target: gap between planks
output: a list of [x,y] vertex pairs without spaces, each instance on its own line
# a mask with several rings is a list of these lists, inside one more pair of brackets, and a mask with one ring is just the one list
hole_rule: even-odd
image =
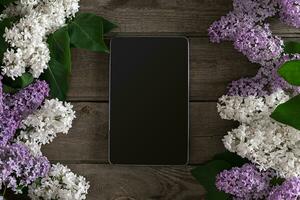
[[[84,102],[82,103],[74,103],[74,107],[77,117],[69,134],[67,135],[60,134],[52,143],[43,147],[43,152],[50,160],[80,163],[84,163],[91,162],[97,164],[108,163],[108,103],[90,103]],[[224,134],[228,131],[237,126],[237,124],[231,121],[221,119],[217,113],[216,104],[213,102],[196,103],[191,103],[190,111],[190,160],[189,164],[195,164],[202,163],[212,158],[215,154],[223,152],[225,150],[221,140]],[[57,151],[59,149],[62,151]]]

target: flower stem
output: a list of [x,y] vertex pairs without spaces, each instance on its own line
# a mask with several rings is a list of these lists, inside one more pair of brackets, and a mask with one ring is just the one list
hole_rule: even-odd
[[2,194],[3,198],[4,198],[6,193],[7,187],[8,186],[4,185],[4,190]]

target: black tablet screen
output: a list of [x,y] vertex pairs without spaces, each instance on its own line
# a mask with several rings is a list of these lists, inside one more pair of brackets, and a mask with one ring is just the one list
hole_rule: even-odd
[[164,165],[179,164],[186,164],[188,157],[189,101],[188,93],[189,87],[189,73],[188,42],[186,38],[180,37],[173,38],[161,37],[118,37],[111,40],[110,93],[110,118],[109,155],[111,163],[118,164]]

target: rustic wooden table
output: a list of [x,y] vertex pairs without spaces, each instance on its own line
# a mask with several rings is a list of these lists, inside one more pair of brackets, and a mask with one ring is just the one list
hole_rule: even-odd
[[[207,29],[212,22],[231,10],[232,0],[81,0],[81,11],[89,11],[103,16],[110,20],[114,21],[120,26],[108,38],[116,34],[121,35],[181,35],[188,36],[190,40],[191,61],[191,104],[190,167],[154,167],[112,166],[108,164],[108,59],[108,55],[93,53],[82,50],[73,50],[73,70],[71,82],[71,88],[68,98],[74,105],[77,112],[77,118],[69,135],[60,136],[51,144],[45,147],[43,151],[52,162],[60,162],[66,164],[76,172],[85,176],[91,183],[91,188],[87,200],[195,200],[203,199],[205,191],[193,178],[190,174],[190,170],[193,166],[208,160],[215,154],[224,150],[221,140],[222,136],[236,124],[232,122],[221,120],[216,112],[216,102],[219,97],[226,92],[226,85],[231,81],[244,76],[254,75],[259,66],[247,62],[246,58],[235,50],[231,43],[212,44],[208,41]],[[289,38],[297,37],[296,30],[283,25],[275,19],[271,19],[271,28],[276,34]]]

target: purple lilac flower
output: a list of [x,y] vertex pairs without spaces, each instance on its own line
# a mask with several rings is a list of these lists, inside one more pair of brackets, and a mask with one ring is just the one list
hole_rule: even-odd
[[30,114],[34,112],[42,103],[49,92],[49,87],[45,81],[38,81],[33,84],[13,95],[5,95],[3,102],[3,111],[0,115],[0,145],[6,144],[13,136],[15,132],[19,126],[20,122]]
[[224,40],[234,41],[239,33],[244,30],[248,30],[252,28],[255,24],[253,20],[249,17],[243,17],[233,12],[229,12],[226,16],[222,16],[220,20],[216,21],[212,24],[208,30],[208,34],[211,42],[215,42],[218,43]]
[[242,78],[238,80],[234,81],[229,85],[229,89],[227,93],[228,96],[240,96],[244,97],[251,96],[262,96],[267,95],[272,92],[270,92],[267,87],[268,83],[267,78],[262,78],[257,75],[257,76],[250,78]]
[[0,76],[0,115],[3,111],[3,95],[2,80],[2,76]]
[[248,17],[249,16],[256,22],[264,20],[269,17],[274,16],[277,12],[278,4],[277,0],[233,0],[233,4],[234,12],[235,12]]
[[26,117],[38,108],[49,94],[49,88],[48,84],[44,81],[39,80],[37,81],[14,95],[8,96],[4,99],[4,103],[6,107],[10,108],[10,111],[14,113],[16,118],[16,120]]
[[234,196],[235,199],[242,200],[250,200],[254,199],[255,200],[262,199],[265,197],[267,197],[271,188],[270,182],[275,175],[275,172],[270,170],[268,171],[260,171],[252,164],[246,164],[241,167],[235,167],[229,170],[225,170],[219,174],[216,178],[216,186],[218,189]]
[[269,196],[267,200],[296,200],[300,198],[300,179],[296,177],[290,179],[285,181],[282,185],[275,187],[274,187]]
[[49,162],[46,157],[35,157],[31,155],[29,150],[24,146],[20,144],[13,144],[9,145],[0,146],[0,174],[1,188],[4,184],[7,188],[11,189],[16,192],[19,186],[26,186],[34,182],[38,177],[44,177],[48,173],[50,166]]
[[299,59],[299,55],[295,55],[292,57],[288,56],[290,55],[286,55],[260,68],[256,76],[249,78],[243,78],[233,82],[228,86],[229,90],[227,95],[232,96],[241,96],[245,97],[250,96],[260,96],[269,95],[275,92],[279,89],[289,92],[292,96],[296,95],[300,93],[300,87],[292,86],[281,77],[279,76],[277,72],[280,66],[285,62],[289,60]]
[[298,0],[281,0],[279,1],[280,7],[280,14],[279,12],[280,18],[281,20],[286,23],[297,28],[300,28],[300,1]]
[[252,28],[248,30],[245,30],[239,34],[234,43],[235,48],[239,51],[243,53],[251,62],[256,63],[263,65],[270,62],[274,59],[279,58],[283,51],[283,41],[278,37],[272,35],[269,25],[259,26],[261,25],[257,25]]
[[244,32],[249,30],[255,26],[257,22],[261,21],[269,17],[274,16],[277,12],[278,2],[273,0],[233,0],[233,11],[229,12],[226,16],[222,16],[220,20],[216,21],[212,24],[208,30],[208,32],[211,41],[219,43],[223,40],[235,41],[241,32]]
[[283,52],[283,41],[278,37],[273,35],[268,25],[261,26],[257,23],[268,17],[275,15],[278,9],[278,2],[273,0],[234,0],[233,5],[234,9],[225,16],[221,17],[221,19],[213,23],[208,30],[208,34],[212,42],[220,42],[223,40],[227,40],[234,41],[234,45],[236,49],[244,54],[252,63],[258,63],[263,65],[279,57]]

